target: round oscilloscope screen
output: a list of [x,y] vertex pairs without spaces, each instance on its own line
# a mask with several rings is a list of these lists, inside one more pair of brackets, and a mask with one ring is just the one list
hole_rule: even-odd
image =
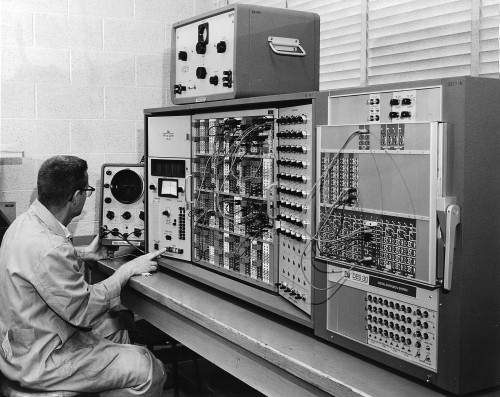
[[144,188],[143,178],[135,172],[129,169],[125,169],[117,172],[113,177],[110,184],[111,192],[115,199],[124,204],[130,204],[136,202],[142,197]]

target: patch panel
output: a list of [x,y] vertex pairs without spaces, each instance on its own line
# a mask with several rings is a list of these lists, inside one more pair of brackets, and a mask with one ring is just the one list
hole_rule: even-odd
[[339,260],[350,263],[355,263],[360,266],[409,278],[415,278],[416,272],[416,257],[417,233],[415,220],[381,215],[376,215],[347,209],[331,210],[322,207],[320,218],[321,229],[319,239],[321,243],[318,256],[332,260]]
[[[248,112],[240,114],[218,114],[208,118],[200,116],[194,126],[210,125],[208,133],[211,140],[210,156],[205,156],[205,152],[196,153],[197,141],[193,142],[194,161],[197,165],[206,164],[203,172],[194,174],[194,193],[193,212],[197,215],[194,219],[193,226],[195,233],[201,233],[209,227],[218,240],[223,240],[223,249],[218,251],[219,259],[218,263],[207,261],[205,256],[195,253],[194,262],[206,266],[222,267],[229,275],[258,285],[264,288],[273,289],[269,276],[271,266],[277,266],[272,260],[270,251],[273,241],[272,223],[267,214],[267,198],[269,189],[274,180],[273,169],[272,150],[274,118],[266,113],[262,114]],[[193,131],[193,136],[197,136],[197,131]],[[264,259],[262,249],[266,250]],[[209,219],[208,226],[204,219]],[[264,241],[272,243],[264,245]]]

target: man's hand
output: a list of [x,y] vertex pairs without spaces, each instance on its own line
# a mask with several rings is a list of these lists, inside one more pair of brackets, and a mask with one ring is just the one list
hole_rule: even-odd
[[99,241],[99,236],[96,236],[90,245],[82,250],[83,258],[84,260],[95,261],[108,258],[107,257],[107,248],[101,245]]
[[158,267],[158,263],[154,260],[167,250],[164,247],[163,249],[150,253],[140,256],[126,263],[119,268],[125,267],[129,272],[130,276],[139,275],[143,273],[148,273],[156,271]]

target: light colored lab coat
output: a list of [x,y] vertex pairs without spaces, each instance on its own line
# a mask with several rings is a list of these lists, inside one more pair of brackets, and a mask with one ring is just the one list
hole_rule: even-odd
[[121,285],[115,278],[109,278],[98,284],[89,285],[80,271],[81,265],[74,247],[58,221],[43,204],[36,200],[30,207],[28,211],[17,218],[5,233],[0,252],[0,371],[9,378],[18,381],[24,386],[38,389],[98,392],[115,388],[115,395],[158,395],[164,380],[163,367],[146,348],[137,346],[116,344],[95,334],[91,329],[109,310],[119,307]]

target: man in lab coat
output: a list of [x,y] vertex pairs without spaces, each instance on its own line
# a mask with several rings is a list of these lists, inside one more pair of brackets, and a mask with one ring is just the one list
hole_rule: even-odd
[[6,232],[0,250],[0,370],[9,379],[19,381],[22,386],[35,389],[97,392],[102,396],[160,396],[166,376],[163,364],[144,347],[115,343],[97,334],[95,325],[120,305],[120,292],[131,276],[157,270],[155,259],[162,251],[146,254],[122,265],[112,276],[100,283],[89,286],[80,270],[84,260],[97,260],[105,257],[105,249],[101,247],[97,238],[85,249],[78,251],[71,242],[67,225],[82,212],[86,199],[95,189],[88,185],[87,162],[75,156],[54,156],[43,163],[38,174],[38,199],[33,202],[28,211],[17,218]]

